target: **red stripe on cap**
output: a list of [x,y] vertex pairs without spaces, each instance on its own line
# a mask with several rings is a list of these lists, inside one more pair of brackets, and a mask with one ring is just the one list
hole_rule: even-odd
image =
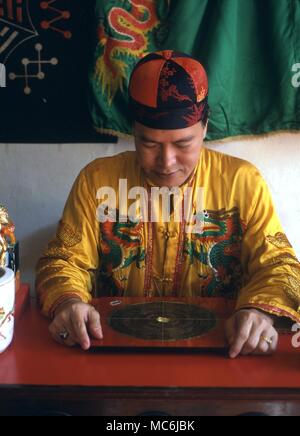
[[129,91],[130,95],[135,101],[139,103],[153,108],[157,108],[157,99],[159,84],[160,75],[163,67],[165,63],[165,59],[158,59],[156,60],[152,60],[141,65],[136,68],[131,77]]

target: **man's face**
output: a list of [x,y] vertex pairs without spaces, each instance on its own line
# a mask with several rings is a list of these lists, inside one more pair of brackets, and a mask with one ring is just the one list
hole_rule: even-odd
[[204,128],[200,122],[191,127],[177,130],[160,130],[149,128],[141,124],[136,122],[134,128],[135,141],[138,160],[146,175],[156,186],[160,187],[164,186],[170,188],[180,186],[190,177],[198,162],[207,127]]

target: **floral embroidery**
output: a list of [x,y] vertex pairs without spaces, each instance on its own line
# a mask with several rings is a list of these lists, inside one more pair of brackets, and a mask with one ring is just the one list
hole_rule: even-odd
[[298,273],[297,272],[298,278],[297,276],[287,275],[288,283],[289,281],[289,286],[285,286],[285,291],[287,294],[291,299],[293,301],[297,304],[297,308],[300,304],[300,278],[299,280],[300,274],[300,269]]
[[280,232],[279,232],[274,236],[272,236],[270,235],[266,237],[267,241],[274,245],[275,247],[280,248],[292,248],[292,247],[287,237],[284,233]]
[[60,241],[67,247],[69,248],[73,247],[82,241],[82,231],[73,231],[70,225],[61,221],[60,220],[59,225],[57,231],[57,236]]
[[297,257],[289,253],[284,253],[279,256],[275,257],[272,261],[274,265],[292,265],[296,266],[300,268],[300,265],[298,260]]
[[192,126],[198,122],[202,117],[203,112],[205,107],[205,106],[203,103],[199,105],[195,104],[192,106],[193,110],[191,111],[189,115],[183,116],[183,119],[187,122],[188,126]]
[[55,267],[57,264],[57,263],[55,259],[41,258],[38,262],[37,267],[38,271],[42,271],[44,269],[53,266]]
[[69,282],[69,277],[54,277],[50,276],[50,278],[46,279],[43,284],[43,286],[46,290],[46,285],[48,289],[51,288],[60,288],[58,287]]
[[52,243],[53,244],[49,244],[49,248],[44,252],[43,258],[57,259],[68,260],[71,256],[72,258],[72,253]]
[[54,276],[63,270],[63,267],[53,267],[49,266],[41,269],[40,267],[40,263],[39,263],[38,267],[39,269],[39,273],[36,282],[36,286],[37,288],[41,288],[49,279],[49,277]]
[[[285,292],[291,300],[297,304],[297,308],[300,304],[300,264],[296,256],[288,252],[284,252],[272,259],[272,264],[277,266],[281,266],[283,267],[288,266],[292,274],[286,273],[284,277],[288,280],[288,284],[284,288]],[[280,249],[292,248],[285,234],[281,233],[277,233],[274,237],[270,236],[267,237],[267,240]]]
[[180,94],[177,86],[174,81],[174,83],[170,85],[169,79],[177,73],[176,69],[171,67],[169,62],[167,62],[161,73],[159,85],[159,94],[161,99],[165,104],[171,97],[178,101],[191,101],[191,98],[189,96]]

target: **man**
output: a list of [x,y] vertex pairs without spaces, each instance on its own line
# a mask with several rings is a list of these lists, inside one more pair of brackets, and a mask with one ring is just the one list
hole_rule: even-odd
[[[206,74],[201,64],[187,55],[171,51],[151,53],[140,61],[132,73],[129,90],[131,112],[133,116],[136,151],[94,161],[82,171],[74,184],[58,227],[56,238],[52,241],[38,264],[36,288],[44,314],[52,318],[50,332],[55,340],[68,346],[79,344],[86,351],[90,346],[90,337],[101,338],[102,332],[99,315],[90,304],[97,271],[98,291],[100,295],[140,296],[217,297],[236,299],[236,311],[226,325],[230,356],[253,354],[270,354],[277,349],[278,336],[273,324],[276,317],[286,317],[294,321],[300,321],[300,265],[280,225],[266,184],[257,170],[249,163],[202,147],[207,130],[208,112],[208,83]],[[124,194],[120,193],[120,180],[127,183],[128,190],[139,187],[148,193],[155,187],[177,188],[182,192],[190,191],[190,203],[193,215],[200,227],[187,231],[190,214],[181,220],[164,220],[159,208],[161,201],[149,196],[148,201],[157,213],[156,220],[129,219],[124,220],[121,211]],[[117,205],[115,210],[102,200],[101,187],[106,187],[114,193]],[[170,208],[171,219],[182,206],[173,196]],[[199,188],[205,193],[200,213],[197,205]],[[116,219],[100,220],[106,212]],[[143,209],[141,201],[139,211]],[[188,208],[183,202],[184,210]]]

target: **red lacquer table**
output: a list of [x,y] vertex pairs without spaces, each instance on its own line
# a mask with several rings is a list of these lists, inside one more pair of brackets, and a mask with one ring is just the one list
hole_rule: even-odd
[[41,316],[33,301],[16,321],[15,338],[11,347],[0,356],[0,415],[13,414],[46,414],[53,411],[75,415],[124,415],[133,416],[154,410],[175,416],[236,415],[251,412],[261,412],[272,415],[300,415],[300,349],[292,348],[290,335],[281,335],[279,349],[276,355],[269,357],[242,357],[231,361],[223,351],[183,353],[162,351],[153,353],[139,352],[83,352],[79,348],[69,349],[52,342],[48,332],[48,321]]

